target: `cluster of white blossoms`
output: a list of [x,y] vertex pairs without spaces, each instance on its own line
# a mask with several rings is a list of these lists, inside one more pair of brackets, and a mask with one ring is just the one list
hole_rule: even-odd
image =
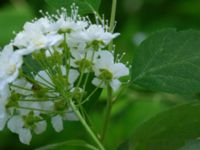
[[[63,120],[78,120],[71,107],[69,101],[73,101],[78,110],[84,102],[88,101],[96,89],[110,87],[113,91],[117,91],[121,85],[120,78],[129,74],[129,68],[114,57],[114,50],[108,50],[108,46],[112,40],[118,36],[118,33],[112,33],[108,31],[108,27],[105,23],[97,24],[92,24],[90,20],[86,17],[79,17],[77,8],[73,6],[70,16],[64,9],[54,16],[46,15],[43,17],[24,24],[23,31],[18,33],[11,43],[4,47],[0,54],[0,130],[3,130],[7,124],[9,130],[19,135],[19,138],[22,143],[29,144],[31,140],[33,132],[39,134],[45,131],[47,126],[48,118],[56,132],[63,131]],[[88,83],[95,87],[92,93],[88,93],[87,89]]]

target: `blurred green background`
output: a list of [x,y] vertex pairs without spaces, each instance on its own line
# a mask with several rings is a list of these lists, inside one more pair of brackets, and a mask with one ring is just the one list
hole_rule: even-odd
[[[121,35],[115,42],[117,51],[121,53],[125,51],[127,54],[122,61],[127,61],[131,62],[134,56],[134,52],[141,41],[147,37],[150,33],[163,28],[177,28],[178,30],[189,29],[200,29],[200,0],[118,0],[117,14],[116,21],[117,19],[116,31],[121,33]],[[130,87],[119,99],[115,104],[113,110],[110,124],[106,141],[106,145],[111,149],[117,149],[117,147],[125,142],[129,139],[138,125],[152,116],[173,106],[184,102],[189,99],[190,100],[196,98],[192,96],[181,96],[162,93],[157,93],[141,89],[137,87]],[[40,9],[50,11],[54,9],[47,5],[44,0],[0,0],[0,48],[11,41],[15,34],[22,29],[23,25],[26,21],[30,21],[34,18],[40,16],[39,11]],[[63,141],[70,139],[85,139],[90,141],[80,123],[76,122],[65,122],[65,128],[63,132],[59,133],[55,133],[50,125],[48,126],[48,130],[44,133],[40,135],[33,135],[33,139],[30,146],[27,146],[20,143],[17,136],[6,129],[0,133],[0,150],[29,150],[48,144],[56,142]],[[103,94],[100,101],[93,107],[98,108],[91,115],[91,120],[96,127],[95,130],[100,131],[102,123],[101,120],[103,114],[102,111],[105,107],[105,97],[103,92]],[[100,10],[100,14],[104,13],[105,17],[109,19],[111,0],[102,0]],[[121,149],[126,149],[125,147],[121,146]],[[69,150],[73,149],[71,146]]]

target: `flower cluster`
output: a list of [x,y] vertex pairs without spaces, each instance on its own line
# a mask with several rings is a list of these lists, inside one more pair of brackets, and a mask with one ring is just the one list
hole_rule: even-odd
[[[110,87],[113,91],[117,91],[121,85],[120,78],[129,74],[128,67],[115,58],[113,50],[108,50],[108,46],[114,38],[120,34],[108,32],[108,27],[105,23],[97,24],[92,24],[90,20],[86,17],[79,17],[77,8],[74,5],[70,16],[64,9],[55,15],[46,15],[43,17],[24,24],[23,31],[18,33],[11,43],[4,47],[0,55],[0,130],[3,130],[6,124],[11,131],[19,135],[21,143],[29,144],[32,137],[32,132],[39,134],[45,131],[47,124],[46,120],[50,118],[53,128],[59,133],[63,128],[63,120],[78,120],[77,116],[74,114],[69,102],[70,101],[77,105],[77,109],[81,109],[81,104],[89,100],[96,89]],[[97,88],[88,94],[87,87],[90,84]]]

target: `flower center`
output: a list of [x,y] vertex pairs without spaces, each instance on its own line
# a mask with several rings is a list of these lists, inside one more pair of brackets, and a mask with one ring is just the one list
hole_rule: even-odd
[[16,65],[14,64],[10,64],[8,68],[6,69],[6,73],[7,75],[11,75],[14,74],[15,70],[16,72]]
[[55,102],[54,105],[54,109],[58,111],[62,111],[67,109],[67,107],[68,107],[66,102],[63,100],[59,100]]
[[59,34],[70,33],[73,31],[71,28],[61,28],[58,32]]
[[105,81],[109,81],[112,80],[113,76],[111,72],[105,69],[100,69],[100,73],[101,71],[99,78]]
[[43,47],[44,45],[44,44],[41,40],[33,39],[33,43],[38,47]]
[[42,120],[38,117],[34,115],[33,111],[31,111],[27,116],[23,116],[24,122],[25,122],[24,127],[27,128],[34,128],[35,127],[35,123],[40,121]]
[[88,70],[91,70],[92,66],[92,65],[91,61],[90,61],[86,59],[83,59],[76,61],[75,64],[78,65],[80,70],[84,70],[82,69],[86,70],[84,69]]

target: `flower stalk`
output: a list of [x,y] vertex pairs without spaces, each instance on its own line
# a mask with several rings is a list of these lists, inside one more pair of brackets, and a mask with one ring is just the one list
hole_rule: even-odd
[[105,113],[105,119],[104,120],[102,133],[101,137],[101,141],[103,142],[105,138],[109,122],[110,118],[110,116],[112,108],[112,89],[108,84],[107,89],[107,105]]
[[[112,0],[111,17],[110,15],[110,24],[109,31],[112,32],[114,31],[115,23],[116,10],[117,4],[117,0]],[[112,50],[113,42],[112,40],[109,45],[109,50]]]
[[100,141],[92,130],[87,123],[85,119],[84,119],[79,111],[74,104],[73,101],[70,101],[70,104],[74,112],[77,116],[84,127],[88,133],[94,141],[98,146],[100,150],[106,150],[103,145],[102,145]]

